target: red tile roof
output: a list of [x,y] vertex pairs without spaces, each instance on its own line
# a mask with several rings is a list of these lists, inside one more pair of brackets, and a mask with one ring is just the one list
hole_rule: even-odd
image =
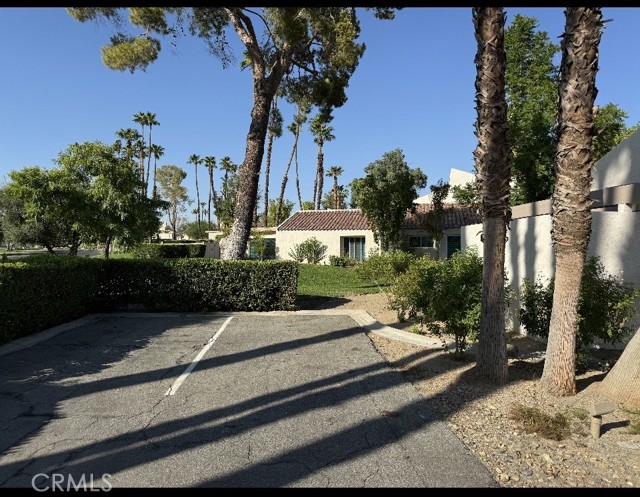
[[[365,215],[361,213],[359,209],[339,209],[337,210],[312,210],[298,211],[286,220],[278,227],[278,231],[320,231],[343,230],[370,230],[371,226]],[[472,208],[454,205],[449,207],[445,207],[444,224],[444,229],[454,229],[465,225],[481,223],[483,218]],[[431,204],[416,204],[416,213],[407,215],[403,227],[405,229],[420,229],[420,224],[425,215],[431,208]]]
[[[453,204],[444,208],[443,229],[455,229],[463,226],[482,223],[482,217],[474,208],[463,206]],[[420,226],[425,216],[433,207],[429,204],[416,204],[416,212],[413,214],[408,214],[403,225],[403,229],[420,229]]]
[[310,210],[298,211],[286,220],[278,227],[278,231],[319,231],[342,230],[370,230],[371,226],[367,218],[361,213],[359,209],[338,209],[336,210]]

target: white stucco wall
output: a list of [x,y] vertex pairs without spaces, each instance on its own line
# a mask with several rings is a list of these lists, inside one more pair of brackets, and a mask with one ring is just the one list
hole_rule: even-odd
[[[626,211],[592,211],[592,232],[587,256],[599,256],[607,272],[633,284],[640,289],[640,265],[637,248],[640,244],[640,212]],[[505,268],[511,287],[517,291],[525,277],[531,280],[539,277],[545,280],[553,276],[555,261],[551,238],[551,216],[547,214],[512,220],[510,224],[509,238],[506,243]],[[483,248],[479,233],[483,229],[481,224],[461,227],[461,247],[476,246],[481,257]],[[513,325],[515,331],[522,331],[515,319]],[[640,323],[640,314],[634,324]]]
[[637,131],[615,147],[597,162],[592,171],[592,190],[598,190],[614,186],[640,182],[640,131]]
[[292,259],[289,254],[295,244],[299,244],[312,237],[314,237],[327,246],[327,251],[322,264],[328,264],[330,255],[341,256],[341,241],[343,237],[365,237],[365,253],[367,257],[372,249],[378,252],[379,248],[374,239],[373,232],[369,230],[344,230],[342,231],[277,231],[276,236],[276,257],[279,259],[288,260]]

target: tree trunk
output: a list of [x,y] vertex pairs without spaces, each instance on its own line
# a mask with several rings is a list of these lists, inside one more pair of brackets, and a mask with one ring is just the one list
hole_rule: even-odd
[[269,199],[269,184],[270,170],[272,150],[274,138],[274,134],[269,134],[266,158],[265,181],[264,206],[264,227],[267,227],[268,223]]
[[590,198],[592,159],[591,145],[595,130],[593,123],[593,108],[597,91],[595,82],[598,65],[598,51],[602,25],[600,8],[569,7],[565,11],[566,23],[562,43],[561,80],[559,90],[559,135],[556,170],[556,184],[552,199],[552,237],[556,258],[553,302],[546,356],[541,383],[546,392],[555,396],[569,396],[576,394],[575,375],[575,349],[578,321],[578,300],[584,265],[591,232],[591,202]]
[[504,316],[504,271],[506,230],[510,218],[509,195],[510,168],[507,129],[507,107],[505,95],[505,81],[506,55],[504,49],[504,30],[505,16],[503,8],[475,7],[472,12],[478,49],[475,62],[477,67],[476,86],[477,128],[478,145],[474,153],[478,180],[482,194],[483,216],[483,275],[480,328],[476,369],[479,373],[497,384],[505,384],[508,380],[508,368]]
[[260,175],[260,171],[268,125],[270,106],[277,87],[281,77],[273,80],[266,78],[254,71],[254,84],[252,118],[246,144],[245,158],[239,169],[239,186],[237,194],[233,226],[225,244],[221,251],[221,259],[242,259],[246,251],[250,231]]
[[323,183],[324,173],[324,157],[323,150],[322,146],[323,140],[320,140],[319,148],[318,152],[317,175],[317,192],[315,208],[316,210],[320,210],[321,206],[322,198]]
[[600,386],[600,391],[608,398],[618,402],[624,404],[626,408],[636,409],[640,408],[640,327],[627,345],[619,359],[605,377]]
[[196,197],[197,207],[196,211],[198,230],[199,233],[200,231],[201,214],[200,201],[199,191],[198,180],[198,164],[196,163],[194,164],[195,172],[195,177]]
[[275,225],[278,226],[280,222],[281,218],[282,212],[281,213],[284,197],[287,181],[288,183],[288,173],[294,157],[297,145],[297,134],[294,140],[294,144],[292,150],[283,178],[280,191],[275,218]]
[[112,235],[108,235],[108,236],[105,243],[104,252],[104,258],[107,259],[109,258],[110,252],[110,246],[112,239]]
[[317,139],[318,146],[317,159],[317,164],[316,175],[314,180],[313,195],[313,204],[315,210],[317,203],[318,174],[318,173],[322,168],[321,164],[323,160],[323,140],[321,136],[318,136]]
[[152,127],[150,124],[149,129],[149,138],[148,147],[149,153],[147,163],[145,182],[145,197],[148,197],[148,190],[150,171],[151,156],[152,156],[151,148],[152,142],[151,138],[152,134]]
[[300,128],[298,127],[296,134],[296,138],[295,161],[296,183],[296,187],[299,205],[299,210],[302,210],[302,201],[300,188],[299,173],[298,155],[297,150],[297,144],[299,137]]

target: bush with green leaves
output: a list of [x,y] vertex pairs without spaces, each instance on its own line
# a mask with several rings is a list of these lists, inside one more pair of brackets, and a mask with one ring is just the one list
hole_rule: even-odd
[[339,267],[351,267],[356,266],[359,264],[357,260],[347,256],[341,256],[329,255],[329,265]]
[[411,318],[416,318],[432,332],[437,335],[449,334],[454,337],[455,344],[454,357],[461,358],[469,343],[476,340],[479,332],[482,292],[482,260],[474,247],[455,253],[449,258],[442,260],[434,260],[429,257],[420,257],[411,262],[407,270],[396,278],[391,288],[390,307],[397,311],[399,318],[404,319],[407,315]]
[[328,246],[324,244],[314,237],[312,237],[299,244],[294,244],[292,248],[289,252],[289,256],[295,261],[302,264],[305,260],[310,264],[319,264],[324,259]]
[[397,277],[405,272],[416,259],[416,255],[400,250],[378,253],[370,253],[368,258],[357,266],[355,269],[357,275],[361,280],[374,283],[381,287],[391,284]]
[[162,312],[254,311],[294,310],[297,296],[298,265],[291,261],[232,261],[198,258],[160,259],[101,259],[58,256],[27,257],[19,262],[0,264],[0,343],[43,330],[93,312],[105,312],[133,309]]
[[[585,261],[578,305],[578,327],[576,349],[590,348],[596,341],[612,344],[624,342],[634,332],[627,324],[635,315],[635,303],[640,292],[633,285],[607,273],[599,257],[593,256]],[[550,278],[546,284],[539,278],[534,281],[525,278],[520,290],[520,300],[521,306],[518,314],[520,321],[527,333],[544,339],[548,337],[552,310],[554,278]]]
[[138,245],[131,250],[135,258],[142,258],[146,259],[159,258],[193,258],[204,257],[207,245],[200,243],[148,243]]

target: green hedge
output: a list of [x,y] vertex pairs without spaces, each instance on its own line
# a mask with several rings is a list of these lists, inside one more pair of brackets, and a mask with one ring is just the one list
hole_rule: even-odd
[[172,259],[179,258],[203,258],[206,250],[206,245],[199,243],[179,243],[153,244],[145,243],[135,247],[132,251],[135,258],[151,259],[158,258]]
[[93,298],[98,293],[100,260],[61,256],[32,256],[21,261],[0,264],[0,344],[77,318],[86,314],[93,304]]
[[45,256],[36,258],[26,258],[21,262],[0,264],[0,344],[68,321],[92,312],[105,312],[123,310],[140,310],[164,312],[257,311],[294,310],[297,293],[298,265],[291,261],[225,261],[210,259],[96,259],[66,256]]

